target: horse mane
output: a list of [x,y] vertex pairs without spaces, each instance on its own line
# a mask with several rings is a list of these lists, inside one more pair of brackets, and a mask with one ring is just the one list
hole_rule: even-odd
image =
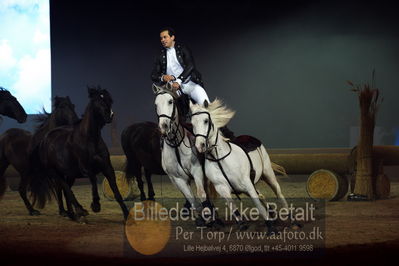
[[87,86],[88,91],[90,100],[91,99],[94,99],[96,96],[103,95],[103,99],[109,104],[111,105],[113,104],[113,100],[111,95],[108,91],[107,89],[103,88],[99,85],[96,86]]
[[213,123],[215,127],[219,129],[220,128],[226,126],[234,116],[236,112],[230,109],[224,104],[222,100],[221,100],[217,98],[212,102],[210,103],[206,109],[209,113]]
[[7,96],[11,96],[11,94],[9,90],[5,89],[5,88],[0,86],[0,96],[2,97]]
[[42,112],[38,114],[34,115],[33,120],[34,122],[39,123],[36,127],[35,126],[36,131],[40,129],[45,126],[49,119],[50,119],[51,113],[48,113],[43,106]]

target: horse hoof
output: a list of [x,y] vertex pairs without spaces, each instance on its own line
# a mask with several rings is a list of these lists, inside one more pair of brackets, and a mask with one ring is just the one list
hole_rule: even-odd
[[225,226],[225,223],[221,220],[222,219],[216,218],[214,222],[214,224],[216,224],[223,227]]
[[59,211],[59,215],[63,217],[69,217],[71,216],[67,213],[69,212],[63,211]]
[[273,226],[269,227],[268,226],[267,236],[270,236],[275,234],[279,231]]
[[218,230],[223,229],[221,228],[225,227],[225,225],[223,221],[220,219],[218,218],[213,221],[209,223],[208,227],[212,227],[213,229]]
[[33,216],[39,216],[41,213],[37,210],[32,210],[31,212],[30,210],[30,215]]
[[243,222],[242,221],[239,225],[239,231],[246,231],[249,227],[249,225],[247,223]]
[[60,211],[60,215],[62,215],[62,216],[70,218],[72,220],[76,220],[76,217],[75,213],[70,211],[66,211],[65,213],[61,212]]
[[153,197],[149,197],[148,200],[151,201],[155,201],[155,198]]
[[291,225],[291,229],[296,230],[298,230],[302,228],[304,226],[302,224],[298,223],[294,223]]
[[185,218],[190,217],[191,210],[190,208],[186,208],[184,207],[182,208],[180,214],[181,212],[181,217]]
[[101,211],[101,205],[98,203],[91,203],[91,208],[93,212],[97,213]]
[[81,216],[79,217],[76,218],[78,219],[74,220],[80,224],[88,224],[88,222],[86,218],[87,217]]
[[140,199],[142,201],[146,201],[147,198],[145,196],[141,196]]
[[83,209],[82,209],[80,213],[81,216],[88,216],[89,214],[89,212],[87,210]]
[[202,227],[206,225],[206,224],[205,220],[201,217],[200,216],[196,218],[195,221],[196,226],[198,226]]

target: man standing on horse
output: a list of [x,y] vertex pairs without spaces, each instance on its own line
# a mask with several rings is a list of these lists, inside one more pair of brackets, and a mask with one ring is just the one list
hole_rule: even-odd
[[[162,46],[160,53],[156,60],[151,76],[153,82],[164,84],[168,82],[172,82],[172,89],[180,96],[188,95],[194,102],[202,105],[206,100],[209,102],[208,96],[203,87],[203,82],[200,74],[195,66],[193,57],[190,51],[186,46],[175,41],[175,33],[173,29],[169,28],[165,28],[160,31],[160,39]],[[187,109],[185,113],[188,111],[188,106],[183,109]],[[188,102],[184,103],[188,105]]]

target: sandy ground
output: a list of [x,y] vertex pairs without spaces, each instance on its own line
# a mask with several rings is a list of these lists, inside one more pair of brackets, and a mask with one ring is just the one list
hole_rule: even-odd
[[[73,187],[76,196],[80,202],[91,213],[87,218],[87,224],[80,224],[58,215],[58,210],[55,202],[50,203],[45,209],[41,210],[42,216],[29,216],[17,191],[7,191],[0,203],[0,255],[2,265],[14,265],[28,261],[32,264],[45,262],[50,263],[67,264],[79,262],[89,262],[97,264],[132,264],[132,261],[147,263],[154,261],[164,263],[186,261],[191,259],[167,258],[156,258],[152,260],[147,257],[140,255],[126,256],[127,243],[124,233],[124,223],[121,210],[117,202],[106,200],[102,195],[102,212],[93,214],[90,209],[91,195],[90,186],[84,182]],[[399,182],[395,181],[391,183],[391,199],[368,202],[348,202],[344,200],[326,203],[325,223],[326,239],[325,243],[326,253],[319,258],[334,264],[339,261],[346,262],[353,260],[367,264],[375,260],[381,262],[399,250]],[[307,198],[306,185],[303,179],[288,178],[280,182],[283,192],[287,198]],[[167,177],[163,177],[161,182],[159,178],[154,183],[157,198],[160,203],[163,198],[181,197],[170,183]],[[255,263],[267,259],[263,256],[253,256],[245,254],[240,257],[235,258],[235,262],[244,261],[252,258]],[[229,256],[221,256],[214,258],[203,257],[192,259],[191,263],[209,260],[213,262],[229,258]],[[272,195],[271,189],[260,183],[257,188],[266,195]],[[320,262],[317,258],[306,262],[316,264]]]

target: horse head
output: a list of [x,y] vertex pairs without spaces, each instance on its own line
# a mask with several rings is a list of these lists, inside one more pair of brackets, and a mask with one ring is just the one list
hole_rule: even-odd
[[179,120],[178,114],[178,110],[176,104],[177,95],[173,94],[172,91],[164,88],[153,85],[153,90],[155,94],[156,91],[155,103],[155,107],[158,118],[159,127],[162,135],[166,135],[171,132],[174,123]]
[[20,123],[24,123],[27,119],[27,115],[24,109],[14,96],[7,90],[1,87],[0,88],[0,114],[4,115],[16,120]]
[[192,104],[190,101],[191,121],[193,126],[193,130],[195,137],[195,145],[199,153],[203,153],[207,152],[212,146],[216,144],[219,128],[224,127],[231,119],[234,116],[235,112],[227,108],[219,99],[215,99],[213,102],[209,103],[205,100],[204,106],[197,104]]
[[71,125],[78,121],[78,117],[75,111],[75,106],[71,101],[69,97],[70,96],[64,97],[55,96],[54,99],[54,109],[51,115],[55,126],[67,125]]
[[163,85],[158,85],[153,83],[152,85],[152,89],[155,95],[156,95],[162,92],[166,92],[170,94],[175,98],[177,98],[179,97],[175,90],[172,86],[172,84],[173,83],[169,82]]
[[95,114],[95,118],[102,124],[111,123],[113,118],[114,112],[113,114],[112,107],[113,102],[112,98],[110,94],[106,89],[102,89],[102,88],[98,86],[97,88],[92,87],[88,87],[88,92],[90,100],[90,103],[88,108],[92,108],[93,113]]

